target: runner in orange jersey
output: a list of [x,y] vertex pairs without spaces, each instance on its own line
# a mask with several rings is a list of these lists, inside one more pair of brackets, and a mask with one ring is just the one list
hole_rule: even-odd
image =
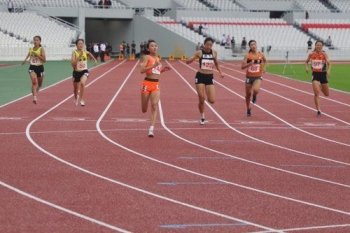
[[160,74],[171,69],[168,65],[163,67],[159,60],[157,56],[158,46],[154,40],[149,40],[146,46],[147,50],[142,58],[141,67],[141,73],[146,75],[142,83],[141,92],[141,102],[142,112],[146,113],[148,109],[148,103],[151,102],[151,111],[150,126],[148,136],[150,137],[154,137],[154,127],[157,114],[158,107],[158,103],[160,99],[160,93],[159,78]]
[[245,56],[242,63],[241,69],[246,69],[245,91],[246,95],[245,96],[247,111],[247,116],[251,116],[250,100],[252,95],[252,103],[256,103],[257,99],[257,94],[259,93],[262,79],[262,74],[266,72],[266,68],[267,62],[266,58],[263,53],[257,50],[257,44],[255,40],[250,40],[248,44],[250,48],[249,52]]

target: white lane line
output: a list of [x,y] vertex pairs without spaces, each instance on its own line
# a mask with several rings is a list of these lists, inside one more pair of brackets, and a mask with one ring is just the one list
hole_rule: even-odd
[[125,233],[129,233],[130,232],[123,229],[117,227],[98,220],[79,213],[63,207],[52,203],[42,199],[23,191],[5,183],[1,181],[0,180],[0,185],[17,193],[26,197],[34,200],[43,204],[59,210],[69,214],[94,223],[110,229],[119,232]]
[[[101,129],[100,124],[102,120],[121,91],[131,75],[137,64],[135,66],[118,90],[96,123],[96,127],[101,136],[108,141],[113,144],[127,151],[139,156],[158,163],[183,171],[193,174],[201,176],[206,178],[213,179],[213,178],[208,176],[185,169],[156,159],[154,159],[143,154],[126,147],[114,141],[105,135]],[[124,186],[143,193],[149,195],[171,202],[179,205],[187,207],[220,217],[245,223],[259,228],[265,229],[269,229],[270,231],[279,232],[274,229],[257,224],[237,218],[220,213],[196,206],[179,201],[163,196],[126,184],[120,182],[114,181],[114,182]]]
[[[255,140],[262,143],[275,147],[292,152],[296,153],[315,158],[345,165],[350,166],[350,163],[348,163],[341,161],[336,160],[323,157],[297,150],[282,146],[259,139],[249,135],[240,131],[236,128],[233,127],[228,123],[226,121],[211,105],[206,102],[206,104],[212,111],[226,126],[239,134]],[[180,73],[175,70],[175,71],[192,90],[196,93],[196,91]],[[234,94],[243,99],[245,98],[241,95],[227,88],[223,85],[218,82],[217,83]],[[197,71],[191,67],[186,65],[182,62],[181,62],[183,65],[188,67],[191,69]],[[271,113],[275,118],[280,119],[275,115]],[[263,110],[264,109],[263,108],[257,105],[256,106],[258,107]],[[230,76],[231,75],[225,74],[226,75]],[[265,110],[264,111],[268,112],[269,111]]]
[[[333,225],[319,226],[303,227],[297,228],[281,229],[282,232],[286,232],[301,231],[311,230],[324,229],[329,229],[330,231],[328,232],[331,232],[332,227],[333,228],[339,228],[350,227],[350,224],[340,224],[336,225]],[[259,231],[257,232],[253,232],[256,233],[273,233],[273,231]],[[349,231],[345,231],[343,232],[347,232]],[[344,230],[346,230],[345,228]]]
[[[67,101],[71,99],[73,95],[70,95],[65,99],[60,102],[39,116],[33,120],[27,125],[26,130],[26,136],[29,141],[38,149],[41,151],[54,159],[63,163],[77,169],[78,170],[86,172],[84,173],[92,174],[97,177],[103,177],[89,171],[70,163],[52,154],[41,147],[32,139],[30,132],[31,126],[37,121],[41,118],[48,114],[50,112],[58,107]],[[94,80],[89,83],[86,87],[90,86],[92,84],[121,65],[126,61],[123,61],[98,77]],[[113,226],[116,228],[120,229],[120,228]],[[105,177],[102,178],[106,179]]]
[[[269,82],[276,84],[293,90],[299,92],[312,96],[314,95],[313,93],[298,89],[281,83],[277,83],[273,81],[266,79],[263,80]],[[286,79],[301,83],[306,84],[308,84],[311,88],[310,82],[295,79],[280,75],[271,73],[267,73],[272,76],[276,76],[283,79]],[[321,96],[319,97],[332,102],[338,103],[338,104],[350,107],[350,104],[347,104],[343,102],[336,100],[333,99],[328,97]],[[346,94],[350,95],[350,93],[348,92],[332,88],[329,88],[333,91],[340,92],[338,93]],[[233,68],[224,67],[224,68],[229,69],[242,74],[245,74],[245,72],[240,71],[242,70],[237,70]],[[229,63],[221,62],[227,65],[231,65]]]

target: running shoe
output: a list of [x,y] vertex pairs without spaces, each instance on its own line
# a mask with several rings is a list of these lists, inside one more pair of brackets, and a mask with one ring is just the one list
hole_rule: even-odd
[[321,111],[319,109],[317,112],[317,116],[321,116]]
[[247,111],[247,116],[250,117],[251,115],[251,111],[250,107]]
[[253,95],[252,102],[253,103],[255,104],[257,100],[257,96],[255,95]]
[[148,137],[154,137],[154,133],[153,130],[149,130]]
[[81,100],[80,103],[81,106],[85,106],[85,101],[83,100]]
[[33,103],[36,104],[37,104],[37,97],[35,95],[33,98]]
[[199,125],[204,125],[205,123],[205,119],[203,118],[201,118],[199,122],[201,124]]

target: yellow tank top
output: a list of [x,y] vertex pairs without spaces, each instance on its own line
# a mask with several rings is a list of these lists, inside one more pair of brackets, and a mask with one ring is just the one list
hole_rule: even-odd
[[[77,62],[76,68],[75,66],[74,69],[76,71],[82,71],[87,69],[87,54],[85,50],[83,50],[83,54],[81,58],[80,57],[78,61]],[[78,58],[80,55],[78,51],[76,50],[73,52],[75,53],[75,57]]]
[[35,66],[39,66],[43,64],[42,62],[38,57],[34,56],[34,54],[41,55],[42,51],[42,47],[40,47],[36,50],[34,50],[34,47],[30,47],[29,51],[30,55],[30,64]]

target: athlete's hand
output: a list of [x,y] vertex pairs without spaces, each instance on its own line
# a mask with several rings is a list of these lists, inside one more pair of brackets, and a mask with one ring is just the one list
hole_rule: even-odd
[[221,71],[219,74],[221,78],[224,78],[224,75]]
[[306,73],[309,73],[309,68],[307,66],[305,69]]
[[329,76],[330,78],[330,72],[328,70],[326,74],[328,78]]
[[157,67],[160,63],[159,61],[155,61],[153,64],[153,68]]

